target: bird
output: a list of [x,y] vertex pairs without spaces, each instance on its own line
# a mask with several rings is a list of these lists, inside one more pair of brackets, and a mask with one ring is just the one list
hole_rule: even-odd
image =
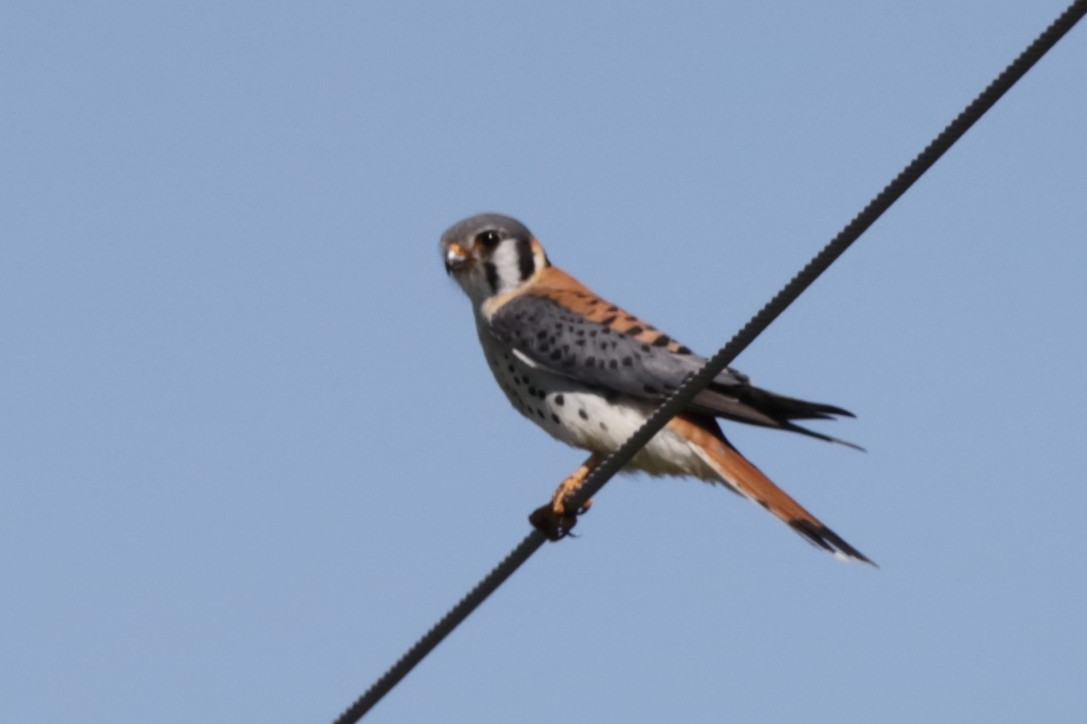
[[[458,221],[441,235],[440,248],[446,270],[470,300],[479,340],[488,366],[513,407],[559,441],[591,453],[584,463],[557,488],[550,504],[534,512],[529,521],[554,541],[566,535],[589,505],[571,511],[570,499],[594,468],[636,431],[662,402],[705,363],[705,359],[666,334],[596,294],[550,261],[541,243],[521,221],[498,213],[482,213]],[[820,420],[854,416],[840,407],[788,397],[754,386],[747,375],[727,367],[630,460],[623,472],[641,470],[653,476],[687,476],[723,486],[759,504],[815,546],[843,559],[875,564],[788,495],[736,449],[724,435],[717,418],[796,433],[853,447],[858,446],[798,425],[795,420]]]

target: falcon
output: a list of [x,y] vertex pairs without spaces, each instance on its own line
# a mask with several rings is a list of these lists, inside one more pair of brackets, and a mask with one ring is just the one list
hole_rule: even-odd
[[[551,263],[541,244],[523,224],[508,216],[488,213],[472,216],[453,225],[441,236],[440,247],[447,272],[469,297],[486,362],[511,404],[557,440],[591,452],[587,460],[557,488],[551,503],[531,515],[532,523],[554,540],[567,535],[584,509],[570,510],[569,499],[598,464],[632,435],[662,402],[706,361],[671,337],[601,297]],[[747,376],[731,368],[724,370],[634,456],[625,470],[640,470],[655,476],[689,476],[724,486],[764,507],[811,543],[843,559],[873,562],[806,510],[737,451],[723,434],[716,418],[783,430],[857,447],[794,422],[853,415],[840,407],[788,397],[753,386]]]

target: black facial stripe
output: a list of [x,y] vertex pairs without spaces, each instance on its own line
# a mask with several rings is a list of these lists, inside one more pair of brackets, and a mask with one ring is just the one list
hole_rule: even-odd
[[530,238],[521,237],[517,239],[516,251],[518,258],[519,271],[521,282],[526,280],[535,272],[535,262],[532,251]]
[[498,276],[498,271],[496,265],[492,262],[489,261],[484,263],[484,268],[487,282],[493,293],[498,293],[498,285],[499,281]]

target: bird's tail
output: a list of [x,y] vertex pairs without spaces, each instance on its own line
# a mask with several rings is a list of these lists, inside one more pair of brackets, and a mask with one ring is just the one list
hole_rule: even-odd
[[839,536],[799,504],[728,443],[714,425],[712,430],[682,418],[675,418],[670,424],[686,427],[682,433],[688,440],[696,454],[723,480],[741,494],[757,503],[783,521],[812,544],[829,552],[842,559],[860,561],[875,565],[871,560]]

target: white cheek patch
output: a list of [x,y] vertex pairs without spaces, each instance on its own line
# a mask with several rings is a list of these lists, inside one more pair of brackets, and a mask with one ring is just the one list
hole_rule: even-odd
[[499,244],[492,254],[490,261],[496,268],[498,280],[498,287],[497,292],[503,292],[515,288],[520,282],[520,258],[516,244],[510,239]]

